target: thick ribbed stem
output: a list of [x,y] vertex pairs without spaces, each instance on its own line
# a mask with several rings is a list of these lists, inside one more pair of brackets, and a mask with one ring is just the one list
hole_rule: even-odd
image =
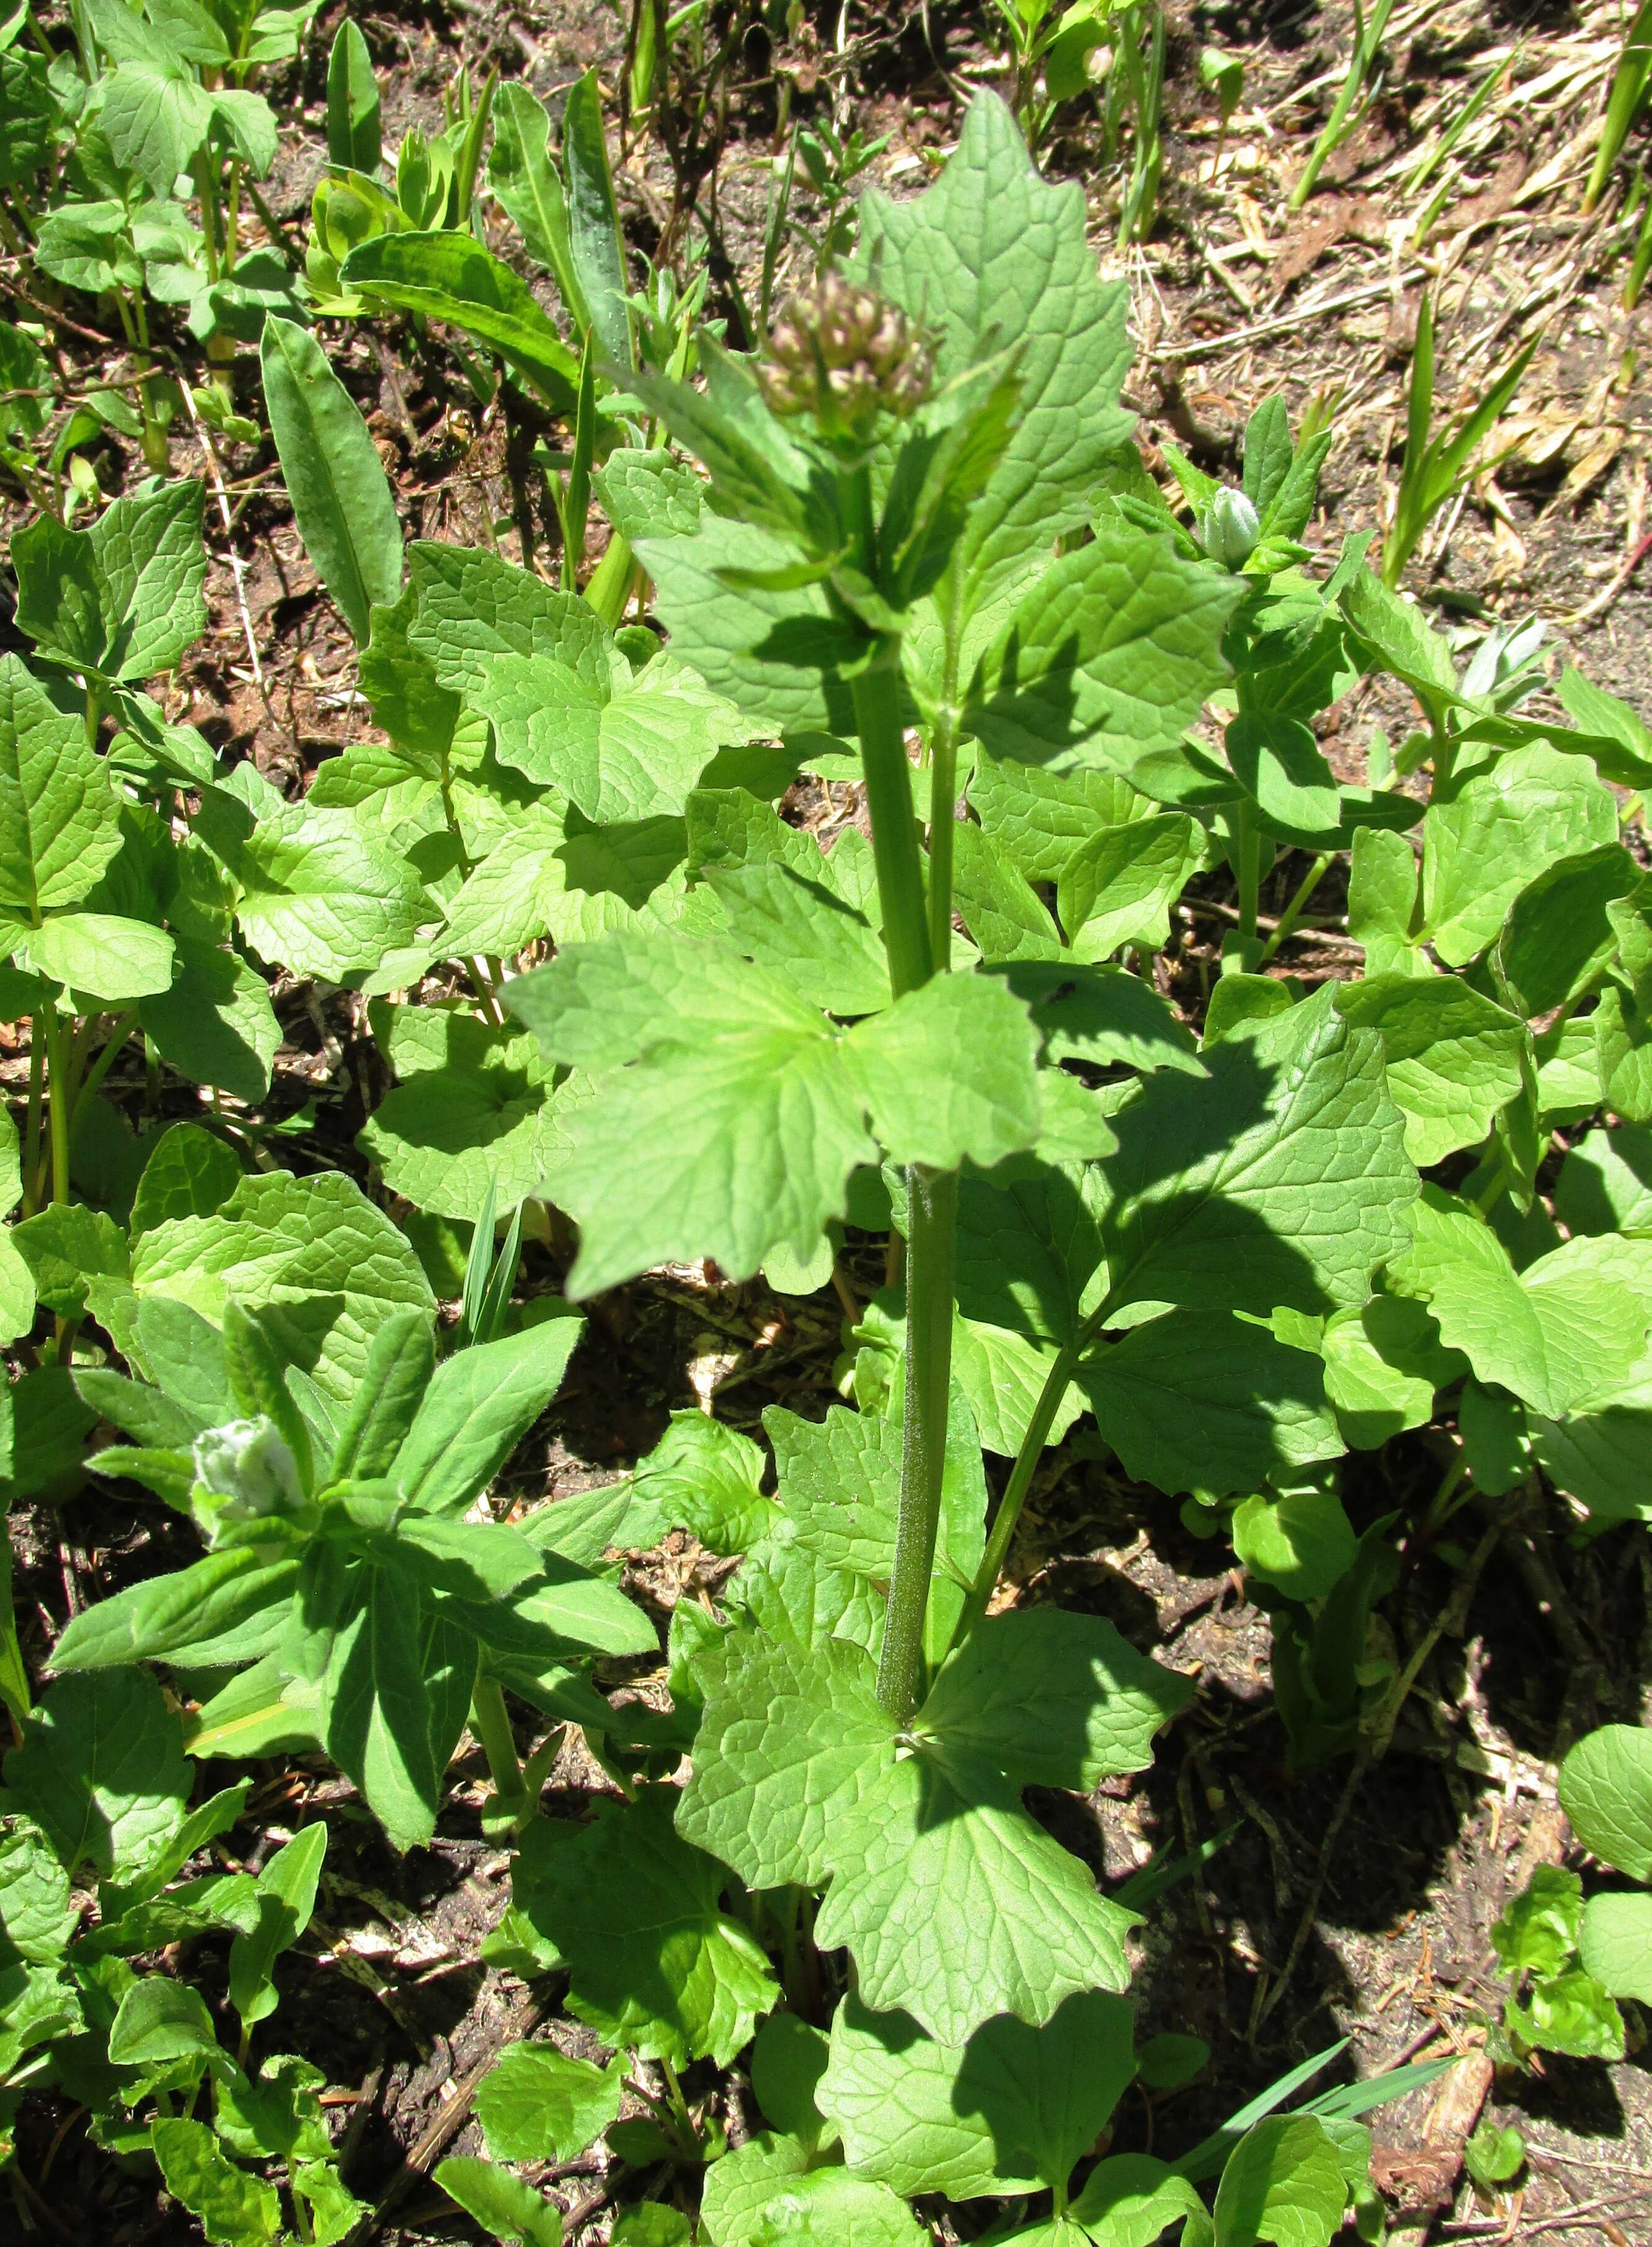
[[911,772],[900,722],[898,642],[892,638],[877,644],[866,667],[854,677],[852,693],[860,741],[885,945],[894,991],[898,997],[927,981],[932,967],[922,858],[911,796]]
[[923,1697],[925,1680],[925,1623],[938,1533],[946,1445],[953,1305],[953,1265],[958,1175],[912,1165],[906,1172],[909,1207],[908,1229],[906,1373],[901,1481],[895,1550],[878,1675],[878,1699],[898,1725],[909,1724]]
[[[918,1165],[908,1170],[906,1381],[901,1483],[896,1543],[878,1681],[879,1701],[897,1723],[909,1723],[922,1697],[925,1681],[924,1629],[939,1524],[950,1383],[957,1178]],[[853,687],[891,983],[898,997],[921,986],[933,972],[937,927],[950,934],[950,882],[943,880],[927,899],[899,707],[898,641],[881,643]],[[950,847],[945,848],[941,872],[950,864]]]

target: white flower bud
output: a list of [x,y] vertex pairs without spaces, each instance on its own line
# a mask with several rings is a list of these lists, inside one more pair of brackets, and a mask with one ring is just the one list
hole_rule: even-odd
[[297,1465],[286,1443],[271,1420],[263,1417],[236,1421],[206,1431],[194,1440],[193,1456],[197,1482],[220,1503],[209,1510],[214,1521],[241,1520],[300,1511],[305,1502]]
[[1232,487],[1219,487],[1198,516],[1198,537],[1206,555],[1230,569],[1240,568],[1254,550],[1259,540],[1259,520],[1255,507],[1243,492]]

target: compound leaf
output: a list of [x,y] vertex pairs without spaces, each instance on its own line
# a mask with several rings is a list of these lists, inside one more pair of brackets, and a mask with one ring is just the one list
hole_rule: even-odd
[[487,1205],[506,1212],[541,1190],[558,1167],[566,1146],[552,1094],[552,1074],[530,1035],[500,1031],[460,1018],[452,1028],[474,1034],[451,1040],[457,1050],[448,1066],[420,1071],[387,1092],[358,1137],[358,1145],[379,1168],[387,1187],[420,1208],[447,1218],[474,1221]]
[[120,847],[119,809],[106,767],[89,744],[83,722],[60,710],[15,654],[0,655],[0,905],[31,917],[43,909],[76,904],[91,891]]
[[1177,748],[1206,700],[1230,676],[1221,642],[1240,589],[1239,581],[1179,557],[1169,536],[1105,525],[1094,540],[1047,568],[1021,601],[979,666],[963,721],[993,758],[1014,758],[1065,775],[1095,766],[1127,778],[1143,757]]
[[1341,1453],[1345,1446],[1327,1401],[1322,1364],[1314,1355],[1281,1343],[1267,1328],[1221,1311],[1183,1307],[1130,1329],[1087,1353],[1075,1376],[1129,1475],[1173,1494],[1186,1491],[1213,1497],[1253,1489],[1268,1478]]
[[217,1327],[230,1297],[262,1313],[294,1363],[311,1376],[332,1403],[347,1404],[365,1368],[372,1335],[389,1311],[410,1308],[434,1313],[430,1286],[406,1236],[341,1172],[303,1178],[277,1172],[244,1178],[214,1215],[164,1221],[143,1234],[133,1247],[133,1281],[140,1299],[183,1304]]
[[1520,1092],[1527,1038],[1520,1021],[1456,978],[1424,979],[1392,972],[1341,987],[1335,1007],[1344,1020],[1374,1028],[1381,1034],[1389,1091],[1405,1119],[1404,1151],[1418,1167],[1429,1167],[1458,1149],[1478,1144],[1498,1113]]
[[1431,1188],[1412,1208],[1413,1243],[1394,1271],[1396,1286],[1427,1301],[1447,1346],[1464,1351],[1479,1380],[1501,1385],[1552,1419],[1625,1380],[1641,1356],[1652,1320],[1652,1245],[1610,1236],[1586,1237],[1566,1243],[1517,1273],[1506,1248],[1488,1225],[1461,1204]]
[[1498,936],[1510,905],[1525,888],[1558,859],[1617,842],[1618,819],[1614,798],[1582,760],[1540,744],[1507,753],[1462,784],[1447,800],[1432,802],[1423,819],[1423,894],[1424,925],[1421,932],[1449,966],[1460,967]]
[[[870,1657],[840,1639],[813,1646],[763,1643],[722,1668],[709,1690],[691,1780],[678,1816],[684,1834],[719,1854],[754,1887],[831,1882],[818,1922],[819,1940],[851,1949],[864,1999],[877,2010],[905,2009],[938,2039],[959,2043],[995,2012],[1041,2023],[1075,1990],[1123,1986],[1128,1973],[1122,1941],[1131,1918],[1097,1895],[1089,1875],[1021,1809],[1017,1784],[991,1762],[974,1738],[984,1723],[965,1684],[948,1686],[945,1670],[912,1729],[916,1752],[901,1752],[892,1724],[877,1704]],[[937,1915],[932,1899],[943,1892],[954,1907]],[[956,1739],[945,1721],[949,1706],[959,1718]],[[1035,1745],[1018,1749],[1040,1768]]]
[[479,2087],[475,2105],[488,2151],[493,2159],[520,2162],[566,2162],[575,2159],[619,2116],[626,2061],[619,2055],[604,2068],[564,2053],[550,2042],[515,2045],[506,2050]]

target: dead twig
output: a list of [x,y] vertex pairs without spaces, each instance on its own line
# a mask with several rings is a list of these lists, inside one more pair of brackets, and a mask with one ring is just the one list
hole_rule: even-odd
[[1415,270],[1341,291],[1328,298],[1219,336],[1160,346],[1143,355],[1153,364],[1208,358],[1276,335],[1288,332],[1314,320],[1388,297],[1398,298],[1406,286],[1427,277],[1426,269],[1419,266]]

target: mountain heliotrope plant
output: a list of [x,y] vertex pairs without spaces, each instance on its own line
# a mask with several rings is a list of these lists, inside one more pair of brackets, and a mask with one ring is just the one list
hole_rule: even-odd
[[[914,2242],[925,2196],[1008,2203],[998,2236],[1062,2247],[1327,2243],[1348,2213],[1370,2234],[1364,2085],[1287,2113],[1311,2066],[1175,2164],[1098,2148],[1126,2086],[1184,2080],[1198,2054],[1135,2043],[1130,1941],[1166,1867],[1109,1892],[1049,1828],[1047,1798],[1143,1768],[1195,1689],[1097,1617],[1002,1596],[1006,1561],[1048,1450],[1070,1437],[1232,1541],[1273,1618],[1275,1696],[1299,1766],[1388,1744],[1410,1689],[1373,1618],[1400,1565],[1391,1512],[1355,1528],[1341,1462],[1394,1443],[1410,1558],[1471,1499],[1556,1492],[1579,1534],[1641,1516],[1652,1390],[1652,908],[1614,791],[1652,785],[1652,739],[1622,706],[1567,673],[1554,714],[1530,630],[1446,637],[1383,584],[1355,537],[1319,573],[1306,540],[1329,435],[1259,407],[1231,489],[1170,449],[1161,489],[1122,410],[1126,297],[1098,279],[1080,191],[1041,181],[1007,110],[983,98],[938,183],[908,203],[865,197],[853,256],[791,301],[750,359],[592,283],[617,239],[605,202],[567,259],[538,120],[517,101],[498,178],[539,217],[582,346],[576,361],[542,304],[461,320],[420,296],[437,254],[479,290],[495,282],[456,224],[335,244],[351,302],[447,320],[577,431],[562,490],[563,579],[403,535],[373,441],[315,338],[272,314],[261,344],[267,403],[298,528],[352,638],[374,732],[326,762],[300,802],[165,720],[143,686],[200,628],[200,488],[145,487],[82,529],[18,534],[18,621],[36,654],[0,664],[0,853],[14,1010],[36,1022],[0,1301],[34,1362],[10,1391],[12,1495],[72,1495],[85,1472],[143,1490],[201,1554],[76,1615],[38,1711],[14,1636],[1,1649],[26,1858],[45,1904],[0,1966],[24,2077],[69,2090],[87,2007],[58,1890],[86,1855],[27,1794],[58,1718],[162,1670],[178,1732],[127,1794],[182,1799],[178,1760],[304,1751],[331,1759],[398,1846],[429,1840],[467,1725],[494,1775],[488,1827],[515,1854],[495,1964],[565,1978],[566,2008],[616,2056],[604,2066],[535,2044],[507,2054],[477,2102],[490,2159],[444,2164],[446,2188],[502,2238],[555,2239],[560,2219],[513,2164],[571,2159],[606,2132],[625,2243]],[[522,1235],[562,1244],[574,1304],[676,1262],[802,1295],[826,1287],[849,1232],[886,1238],[885,1283],[845,1326],[839,1398],[816,1420],[775,1406],[754,1437],[684,1411],[630,1480],[509,1520],[492,1483],[560,1385],[579,1327],[561,1297],[515,1301]],[[352,1151],[269,1108],[276,974],[355,994],[366,1116]],[[679,1528],[739,1566],[671,1611],[661,1692],[621,1694],[660,1638],[611,1559]],[[99,1087],[133,1037],[207,1094],[197,1117],[136,1136]],[[1418,723],[1344,779],[1321,747],[1329,713],[1377,673],[1410,693]],[[1336,864],[1358,980],[1269,973]],[[1194,1031],[1164,995],[1184,901],[1232,920]],[[584,1825],[538,1814],[561,1725],[577,1726],[615,1790]],[[799,775],[861,784],[867,818],[823,849],[777,809]],[[746,2057],[761,2129],[732,2151],[683,2073]],[[164,2175],[181,2123],[160,2079],[121,2078]],[[231,2242],[277,2236],[289,2203],[241,2195]],[[140,1902],[160,1912],[187,1864],[157,1846]],[[614,538],[581,590],[581,539],[594,494]],[[296,2121],[284,2190],[303,2228],[311,2156]],[[261,2080],[196,2054],[231,2111]],[[511,1704],[554,1727],[522,1769]],[[1306,870],[1277,914],[1264,890],[1289,852]],[[1226,870],[1231,906],[1189,888]]]

